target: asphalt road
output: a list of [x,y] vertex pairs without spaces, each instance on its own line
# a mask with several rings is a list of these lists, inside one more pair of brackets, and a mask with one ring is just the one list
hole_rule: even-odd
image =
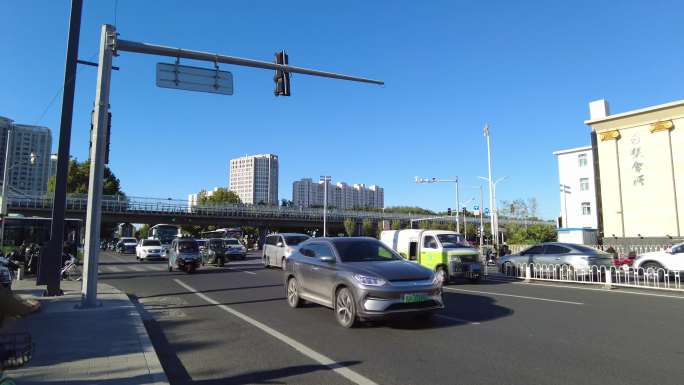
[[172,384],[241,384],[264,383],[313,384],[573,384],[684,384],[684,296],[662,293],[655,294],[629,293],[622,290],[585,290],[549,284],[529,284],[500,281],[487,281],[476,284],[460,283],[449,285],[443,294],[448,308],[428,323],[400,321],[374,323],[347,330],[337,325],[331,310],[313,305],[291,310],[286,304],[281,271],[274,269],[263,269],[257,255],[250,255],[247,261],[235,261],[223,268],[203,267],[192,275],[167,271],[165,262],[137,263],[134,256],[104,253],[100,257],[100,278],[128,293],[139,306],[156,350]]

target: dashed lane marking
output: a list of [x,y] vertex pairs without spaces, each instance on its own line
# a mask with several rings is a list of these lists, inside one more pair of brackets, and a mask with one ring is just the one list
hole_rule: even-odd
[[361,385],[378,385],[374,381],[346,367],[340,365],[340,364],[324,355],[317,352],[301,343],[270,327],[228,306],[222,304],[178,279],[173,279],[177,284],[196,295],[205,301],[212,304],[225,311],[260,329],[266,333],[286,344],[311,359],[329,368],[336,373],[342,376],[353,383]]

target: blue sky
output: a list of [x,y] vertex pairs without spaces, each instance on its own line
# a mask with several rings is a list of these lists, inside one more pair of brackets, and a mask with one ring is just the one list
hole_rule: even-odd
[[[614,113],[682,98],[684,51],[682,47],[684,3],[677,1],[391,1],[299,2],[209,1],[147,1],[119,0],[115,16],[115,0],[85,1],[79,57],[96,61],[101,23],[116,23],[121,38],[271,61],[275,51],[285,48],[293,65],[383,79],[384,87],[297,75],[292,76],[292,98],[273,97],[272,71],[225,66],[235,77],[235,95],[223,96],[155,88],[154,63],[174,60],[123,52],[114,62],[122,69],[113,75],[111,99],[113,118],[110,165],[129,195],[182,198],[203,188],[228,185],[228,159],[246,154],[273,153],[280,155],[280,197],[290,199],[292,180],[328,174],[336,181],[382,185],[387,205],[417,205],[441,211],[454,205],[452,185],[415,185],[414,176],[461,177],[465,186],[478,186],[477,175],[486,175],[486,145],[481,131],[486,121],[491,125],[494,177],[510,176],[497,190],[498,200],[537,197],[541,216],[552,218],[559,212],[558,179],[553,150],[589,145],[588,104],[591,100],[607,98]],[[51,103],[62,85],[69,7],[68,0],[16,1],[0,1],[0,47],[3,53],[0,65],[0,114],[21,123],[45,125],[53,130],[53,149],[57,146],[61,94]],[[90,113],[95,91],[95,68],[81,67],[78,74],[71,154],[82,160],[87,157]],[[476,196],[476,189],[463,189],[462,201]],[[188,65],[207,65],[184,60]]]

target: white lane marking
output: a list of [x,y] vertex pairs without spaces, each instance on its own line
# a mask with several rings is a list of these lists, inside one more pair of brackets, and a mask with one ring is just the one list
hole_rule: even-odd
[[481,323],[477,322],[471,321],[464,319],[454,317],[440,314],[437,314],[436,317],[454,321],[463,323],[467,324],[478,325]]
[[[532,282],[528,283],[515,281],[511,281],[499,280],[502,282],[506,282],[517,285],[529,285],[549,287],[574,289],[581,290],[597,291],[606,293],[627,294],[658,297],[668,298],[672,298],[684,300],[684,296],[680,295],[672,295],[652,293],[647,293],[632,291],[636,288],[623,287],[625,288],[616,287],[615,289],[609,290],[598,288],[579,287],[575,286],[558,284],[548,284]],[[642,290],[648,290],[647,286]]]
[[472,290],[461,289],[457,289],[446,287],[442,290],[446,290],[458,292],[466,292],[501,296],[518,298],[550,302],[561,303],[575,305],[584,305],[584,303],[579,302],[559,300],[553,299],[543,298],[527,296],[516,295],[503,293],[492,292]]
[[256,275],[256,273],[254,272],[243,270],[235,268],[230,268],[230,267],[227,269],[237,271],[249,274]]
[[228,306],[222,304],[208,296],[200,292],[178,279],[173,279],[176,283],[204,300],[256,327],[267,333],[313,360],[327,367],[352,382],[361,385],[377,385],[377,383],[346,367],[344,367],[331,359],[315,351],[299,342],[268,326]]

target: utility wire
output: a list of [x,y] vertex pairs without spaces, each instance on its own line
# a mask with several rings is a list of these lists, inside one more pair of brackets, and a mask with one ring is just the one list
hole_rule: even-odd
[[[64,86],[61,86],[52,98],[39,117],[35,121],[34,125],[38,125],[42,121],[45,116],[57,99],[63,92]],[[89,57],[88,61],[94,60],[98,53],[98,50],[94,54]],[[76,76],[82,67],[77,66],[77,68],[74,77]],[[73,82],[75,78],[71,77],[67,82],[67,84]]]

